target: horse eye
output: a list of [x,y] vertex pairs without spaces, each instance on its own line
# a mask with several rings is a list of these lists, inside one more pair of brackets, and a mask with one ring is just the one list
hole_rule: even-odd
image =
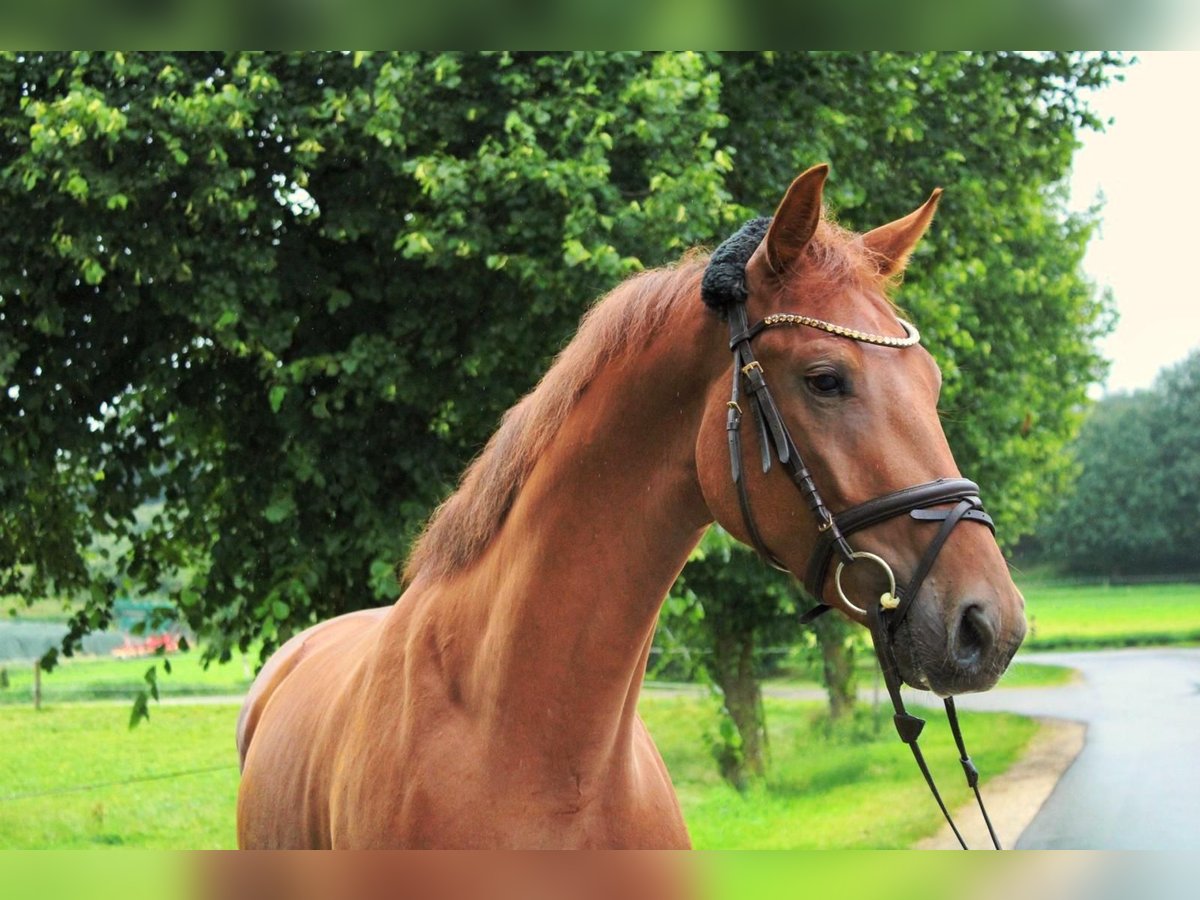
[[821,372],[806,377],[806,382],[810,390],[815,394],[821,396],[832,396],[842,392],[843,384],[839,376],[831,372]]

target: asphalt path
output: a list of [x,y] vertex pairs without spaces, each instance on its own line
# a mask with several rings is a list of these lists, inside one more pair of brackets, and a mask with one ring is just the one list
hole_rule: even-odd
[[1084,747],[1020,838],[1016,849],[1200,850],[1200,648],[1153,648],[1071,653],[1024,654],[1021,661],[1071,666],[1083,675],[1078,682],[1058,688],[1007,689],[957,697],[959,709],[1002,711],[1080,721],[1088,727]]

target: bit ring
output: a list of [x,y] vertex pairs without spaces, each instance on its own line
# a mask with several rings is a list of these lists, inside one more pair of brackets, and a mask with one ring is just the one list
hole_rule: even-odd
[[[880,599],[881,605],[885,608],[895,608],[896,586],[895,576],[889,564],[882,558],[876,554],[865,551],[856,551],[851,554],[851,561],[862,559],[874,562],[882,568],[887,576],[889,583],[889,589]],[[866,616],[867,612],[850,601],[843,588],[841,580],[843,570],[848,563],[840,561],[835,572],[835,586],[838,594],[843,603],[851,610],[859,615]]]

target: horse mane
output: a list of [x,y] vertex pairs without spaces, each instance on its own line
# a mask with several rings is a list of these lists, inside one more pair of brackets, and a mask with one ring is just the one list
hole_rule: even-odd
[[[662,324],[672,309],[683,303],[694,303],[698,315],[701,311],[701,281],[710,260],[706,252],[691,250],[673,265],[646,271],[628,279],[602,298],[586,313],[575,336],[565,347],[536,387],[505,413],[496,432],[464,472],[456,491],[436,509],[414,544],[404,570],[403,582],[410,583],[419,576],[442,578],[474,562],[500,530],[515,499],[534,466],[580,396],[602,368],[632,347],[643,345],[650,334]],[[818,292],[851,281],[887,288],[859,237],[824,219],[806,250],[806,287]]]
[[441,578],[473,562],[498,532],[517,495],[544,450],[580,396],[604,366],[632,347],[642,345],[675,306],[685,302],[698,302],[699,284],[708,256],[693,251],[671,266],[645,271],[620,284],[587,311],[575,336],[562,351],[536,387],[503,415],[497,431],[465,471],[456,491],[437,508],[416,542],[405,567],[404,582],[411,582],[419,575]]

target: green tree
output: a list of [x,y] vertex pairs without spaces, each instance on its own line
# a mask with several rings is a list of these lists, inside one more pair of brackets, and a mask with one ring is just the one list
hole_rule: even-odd
[[1072,573],[1107,576],[1196,572],[1196,549],[1200,544],[1200,386],[1200,351],[1162,372],[1151,389],[1113,396],[1100,401],[1089,414],[1073,450],[1080,470],[1078,481],[1040,526],[1037,535],[1043,557]]
[[216,657],[261,640],[264,652],[313,620],[388,599],[409,538],[510,404],[533,384],[590,300],[633,271],[721,239],[750,214],[769,210],[792,175],[816,159],[835,163],[830,199],[848,225],[868,228],[908,211],[936,183],[948,189],[934,234],[914,263],[903,297],[946,371],[946,423],[963,468],[982,483],[1005,536],[1014,537],[1053,491],[1063,470],[1057,456],[1100,361],[1090,343],[1104,316],[1076,268],[1090,225],[1065,215],[1057,192],[1080,127],[1095,125],[1081,95],[1113,75],[1108,56],[976,54],[201,54],[115,53],[0,54],[0,203],[8,220],[0,244],[0,593],[83,595],[68,643],[109,621],[117,592],[157,592],[176,573],[167,593]]
[[[697,55],[197,54],[75,53],[0,56],[0,202],[13,226],[0,234],[0,424],[6,473],[0,493],[0,593],[82,592],[88,597],[72,635],[106,624],[117,591],[156,591],[171,570],[190,574],[171,596],[218,656],[262,638],[267,652],[293,631],[318,619],[395,596],[394,567],[411,535],[510,405],[531,386],[592,299],[635,269],[665,260],[737,222],[722,181],[732,162],[714,137],[724,128],[718,72]],[[88,563],[97,536],[120,549],[107,571]],[[162,500],[151,522],[136,525],[135,509]]]

